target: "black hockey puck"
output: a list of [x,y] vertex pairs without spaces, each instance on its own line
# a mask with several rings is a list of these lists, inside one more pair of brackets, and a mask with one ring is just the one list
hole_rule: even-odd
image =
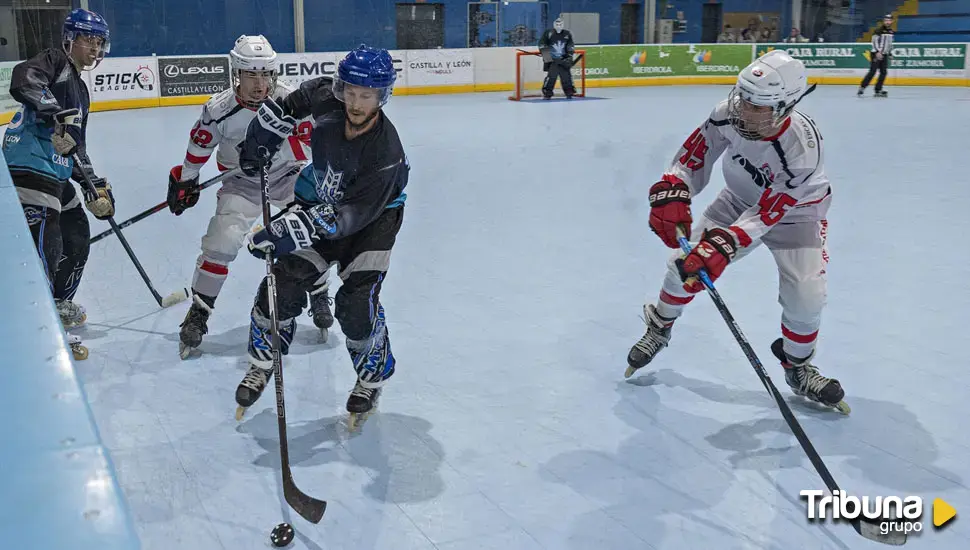
[[281,523],[274,528],[271,534],[271,542],[275,547],[280,548],[287,546],[292,542],[295,534],[293,527],[287,523]]

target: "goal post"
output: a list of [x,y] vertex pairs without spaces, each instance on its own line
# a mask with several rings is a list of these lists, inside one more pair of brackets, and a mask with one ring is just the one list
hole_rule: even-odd
[[[508,99],[517,101],[522,99],[542,97],[542,87],[546,74],[543,70],[543,58],[538,49],[525,50],[521,49],[516,51],[515,68],[515,85],[513,93]],[[576,49],[573,56],[575,63],[572,68],[573,82],[576,92],[575,97],[584,97],[586,84],[586,63],[585,50]],[[554,97],[563,95],[560,79],[554,88]]]

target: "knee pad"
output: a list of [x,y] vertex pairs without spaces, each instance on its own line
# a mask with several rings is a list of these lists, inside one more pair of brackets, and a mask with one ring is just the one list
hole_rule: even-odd
[[373,286],[369,285],[356,286],[353,290],[348,290],[348,285],[344,285],[338,291],[334,299],[335,311],[335,316],[339,321],[342,331],[348,340],[364,340],[374,335],[379,316],[383,326],[383,310],[379,303],[379,299],[372,290]]
[[380,388],[395,372],[395,361],[391,349],[388,331],[386,327],[383,307],[379,305],[371,334],[366,338],[357,340],[348,337],[346,341],[347,348],[360,382],[366,388]]
[[783,317],[792,323],[808,327],[817,326],[823,309],[826,303],[826,292],[824,280],[807,280],[796,283],[783,283],[779,293],[779,304],[783,307]]
[[[271,320],[262,312],[258,304],[253,307],[251,314],[250,338],[248,352],[252,363],[267,370],[272,368],[273,352],[273,344],[271,326]],[[279,320],[280,351],[281,355],[287,355],[296,327],[296,318],[284,319]]]

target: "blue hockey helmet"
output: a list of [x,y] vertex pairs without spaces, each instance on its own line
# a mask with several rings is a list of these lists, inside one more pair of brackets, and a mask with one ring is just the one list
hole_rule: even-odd
[[347,55],[338,65],[337,73],[333,87],[334,95],[339,101],[344,101],[343,87],[347,84],[380,90],[379,106],[383,106],[390,98],[396,77],[396,73],[391,56],[387,50],[372,48],[362,44],[362,45]]
[[106,22],[102,16],[94,12],[80,8],[70,11],[64,22],[62,32],[62,45],[65,51],[70,54],[74,40],[81,36],[89,36],[101,38],[101,42],[95,64],[92,68],[96,67],[110,50],[110,32]]

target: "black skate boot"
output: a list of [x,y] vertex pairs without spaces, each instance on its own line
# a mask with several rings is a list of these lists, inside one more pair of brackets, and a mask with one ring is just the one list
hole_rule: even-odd
[[320,331],[321,339],[324,344],[328,341],[329,329],[334,324],[334,318],[330,307],[334,301],[329,297],[327,286],[321,290],[310,294],[310,304],[308,314],[312,319],[315,325]]
[[644,335],[631,349],[628,355],[628,367],[625,372],[625,377],[629,378],[639,369],[650,363],[659,351],[667,346],[671,337],[672,321],[664,318],[658,314],[654,305],[650,304],[643,308],[647,323],[647,329]]
[[348,421],[348,429],[352,432],[360,428],[372,412],[376,409],[381,391],[381,387],[375,388],[366,388],[358,379],[347,401],[346,408],[349,414]]
[[861,97],[860,98],[864,96],[864,88],[860,87],[857,92],[857,97]]
[[261,396],[273,372],[271,364],[268,369],[253,363],[237,388],[235,396],[237,403],[236,420],[241,421],[247,409],[253,405]]
[[785,379],[795,394],[836,409],[843,414],[849,415],[851,408],[843,401],[844,392],[838,380],[826,377],[820,374],[818,368],[810,363],[814,352],[809,357],[802,359],[790,358],[783,350],[783,339],[779,338],[771,344],[771,351],[781,363],[785,370]]
[[55,300],[55,304],[62,324],[65,330],[81,326],[87,321],[86,313],[84,308],[70,300]]
[[[253,405],[260,397],[270,377],[273,373],[273,343],[270,327],[270,320],[263,315],[255,304],[251,313],[250,337],[248,351],[251,367],[238,386],[236,392],[237,409],[236,414],[237,421],[242,419],[247,409]],[[281,355],[287,355],[296,326],[295,317],[287,320],[280,320],[280,331]]]
[[197,349],[200,345],[204,336],[208,331],[207,322],[212,312],[212,307],[198,294],[193,294],[193,302],[183,322],[180,326],[180,338],[179,351],[181,359],[186,360],[193,350]]
[[888,98],[888,92],[884,91],[885,90],[882,90],[874,92],[874,97],[879,98]]

